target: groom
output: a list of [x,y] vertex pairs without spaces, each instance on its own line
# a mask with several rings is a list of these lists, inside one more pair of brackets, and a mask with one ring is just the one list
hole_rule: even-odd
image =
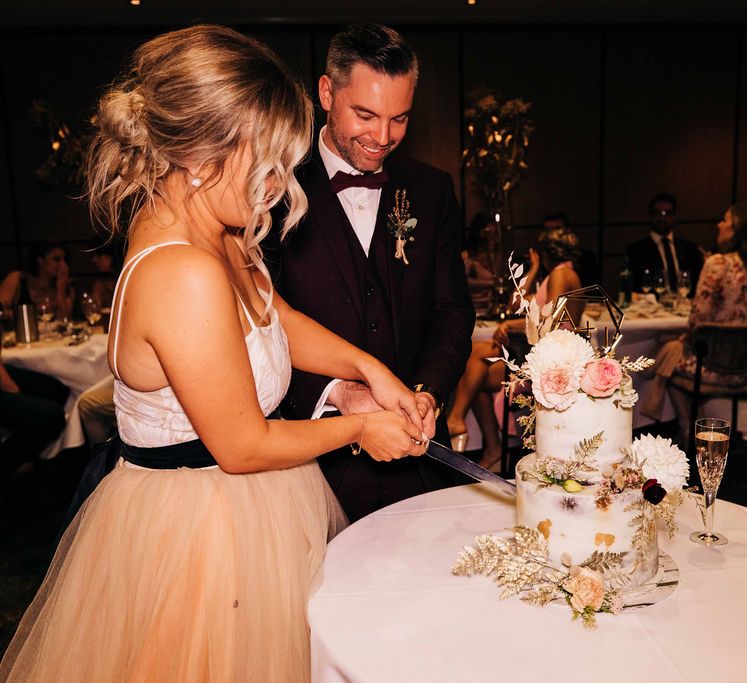
[[[285,240],[278,255],[268,256],[269,267],[277,272],[278,289],[291,305],[379,359],[414,390],[428,430],[444,443],[449,441],[444,418],[434,421],[464,370],[470,351],[474,316],[460,254],[463,227],[450,176],[415,160],[390,156],[405,136],[418,74],[417,58],[398,33],[379,24],[351,25],[331,39],[325,74],[319,81],[319,98],[328,122],[321,131],[301,180],[309,201],[309,211],[303,223]],[[348,447],[318,458],[320,466],[351,521],[398,500],[451,485],[457,481],[453,474],[427,457],[405,459],[392,463],[377,462],[363,455],[354,456]],[[380,409],[364,385],[295,371],[282,411],[284,418],[307,419],[331,410],[346,414]]]

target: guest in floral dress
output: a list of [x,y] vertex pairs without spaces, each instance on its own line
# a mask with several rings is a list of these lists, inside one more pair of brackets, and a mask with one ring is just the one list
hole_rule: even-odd
[[[698,282],[689,320],[690,329],[700,323],[708,322],[742,324],[747,323],[747,203],[732,205],[726,212],[722,221],[718,223],[717,245],[718,251],[706,259]],[[641,406],[641,412],[656,419],[660,419],[668,381],[672,374],[688,377],[695,376],[696,358],[685,334],[679,339],[667,342],[658,353],[654,370],[656,377],[654,386],[648,393]],[[688,402],[680,392],[669,392],[677,412],[680,426],[679,442],[686,443],[689,414]],[[702,381],[709,384],[738,385],[747,382],[747,375],[722,375],[703,369]]]

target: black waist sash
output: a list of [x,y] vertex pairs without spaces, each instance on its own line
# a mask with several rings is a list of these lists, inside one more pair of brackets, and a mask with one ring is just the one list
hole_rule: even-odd
[[[196,439],[187,442],[158,447],[138,447],[121,442],[121,453],[124,460],[138,466],[151,469],[176,469],[182,467],[197,469],[215,466],[218,464],[201,439]],[[267,419],[279,419],[279,410],[267,415]]]
[[151,469],[176,469],[181,467],[196,468],[203,468],[217,465],[217,463],[205,445],[200,439],[161,447],[136,447],[123,442],[121,447],[124,460],[138,466]]

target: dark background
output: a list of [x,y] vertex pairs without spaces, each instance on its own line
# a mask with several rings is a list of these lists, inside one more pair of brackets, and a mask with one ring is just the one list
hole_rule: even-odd
[[[715,16],[704,3],[651,1],[646,7],[612,2],[602,16],[580,2],[534,3],[518,18],[520,3],[506,3],[505,17],[487,12],[471,15],[464,2],[435,1],[428,16],[429,3],[392,3],[390,24],[402,31],[421,59],[421,77],[404,151],[451,173],[468,220],[482,206],[460,166],[463,102],[473,85],[493,86],[507,98],[522,97],[531,102],[536,130],[528,150],[528,173],[512,196],[514,229],[508,245],[521,250],[535,241],[537,226],[546,212],[566,210],[586,249],[599,253],[606,287],[614,292],[625,246],[647,232],[647,201],[657,192],[668,191],[679,199],[678,233],[708,247],[713,243],[716,222],[730,203],[747,197],[747,110],[745,6],[717,3],[732,13]],[[17,6],[6,3],[0,35],[0,275],[19,262],[28,243],[45,236],[70,244],[73,272],[81,275],[90,270],[90,259],[80,251],[93,233],[84,203],[70,197],[74,189],[50,189],[37,182],[35,171],[50,153],[48,137],[35,128],[30,114],[31,102],[42,99],[74,129],[81,129],[103,87],[119,72],[134,48],[149,37],[201,17],[193,3],[159,3],[142,0],[147,13],[135,16],[125,1],[105,3],[108,13],[83,0],[61,7],[44,2]],[[349,19],[387,18],[353,15],[330,21],[335,2],[321,2],[328,15],[304,16],[299,3],[288,3],[288,16],[256,16],[267,3],[259,2],[250,24],[231,12],[222,17],[202,14],[203,19],[220,20],[267,42],[298,71],[313,94],[321,74],[329,37]],[[282,14],[283,2],[274,5],[275,15]],[[631,23],[636,17],[652,20],[645,24]]]

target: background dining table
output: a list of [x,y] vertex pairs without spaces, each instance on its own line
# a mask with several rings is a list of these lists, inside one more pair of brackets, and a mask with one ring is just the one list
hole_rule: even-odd
[[717,681],[721,683],[744,681],[747,670],[747,651],[743,623],[747,608],[747,509],[721,500],[716,505],[715,529],[728,537],[729,544],[720,548],[707,548],[688,541],[689,532],[703,528],[695,497],[688,493],[678,515],[679,531],[671,541],[660,525],[660,548],[670,555],[679,569],[679,584],[672,594],[656,604],[617,615],[599,614],[597,630],[588,630],[572,620],[567,604],[532,607],[515,598],[499,600],[500,589],[488,576],[453,576],[450,571],[463,547],[472,545],[479,534],[502,532],[515,524],[515,502],[484,483],[433,492],[399,502],[363,518],[337,536],[329,545],[317,589],[308,608],[312,649],[312,680],[316,683],[434,683],[520,681],[618,682],[643,681]]
[[[646,309],[634,307],[624,318],[621,327],[622,337],[615,350],[615,357],[619,359],[625,356],[635,359],[640,356],[655,358],[658,351],[666,341],[680,336],[688,330],[688,316],[661,309],[650,308],[651,314],[644,317],[638,312]],[[610,317],[604,311],[600,314],[595,311],[595,317],[583,316],[581,327],[585,328],[588,321],[591,337],[591,343],[596,348],[604,347],[606,339],[614,338],[615,329]],[[651,425],[654,421],[640,412],[640,407],[653,379],[644,377],[642,373],[632,373],[634,386],[640,397],[633,411],[633,427],[637,429]],[[701,413],[730,420],[731,411],[730,402],[725,399],[713,399],[702,404]],[[472,337],[473,341],[490,341],[497,323],[493,321],[477,320]],[[481,447],[481,436],[475,418],[471,413],[467,419],[470,449]],[[739,405],[738,420],[738,429],[743,432],[747,431],[747,402],[743,401]],[[671,401],[666,397],[660,422],[668,422],[676,417]]]
[[58,438],[43,451],[40,457],[47,459],[54,457],[62,450],[80,446],[86,442],[78,410],[78,401],[81,394],[88,389],[110,381],[111,374],[108,366],[107,355],[108,334],[95,333],[81,343],[72,343],[69,337],[40,341],[29,344],[18,344],[10,348],[4,348],[0,357],[3,363],[46,374],[56,378],[71,390],[65,406],[66,428]]

